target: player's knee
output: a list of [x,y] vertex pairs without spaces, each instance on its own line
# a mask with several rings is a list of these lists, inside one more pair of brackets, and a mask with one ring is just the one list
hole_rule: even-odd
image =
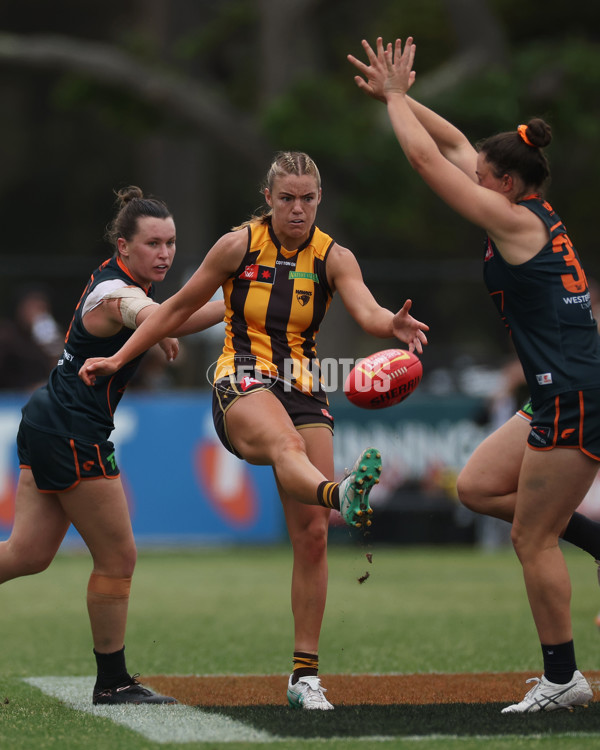
[[274,466],[278,466],[282,461],[286,461],[293,454],[306,454],[306,448],[305,443],[301,435],[293,428],[282,433],[278,436],[277,441],[271,448],[272,461]]
[[558,544],[558,536],[554,540],[553,535],[547,536],[537,530],[528,529],[516,521],[512,523],[511,532],[511,541],[516,554],[520,562],[524,564],[536,557],[542,551],[550,546],[554,543]]
[[305,525],[298,529],[295,529],[290,535],[294,552],[296,558],[301,557],[304,561],[314,564],[320,561],[327,553],[327,524],[320,518],[315,518]]
[[2,582],[23,576],[32,575],[45,571],[53,560],[55,555],[55,550],[47,551],[41,548],[30,548],[13,544],[9,541],[0,544],[0,578]]
[[527,540],[521,529],[520,525],[515,522],[512,526],[510,536],[513,547],[517,556],[522,563],[527,556]]
[[134,544],[127,552],[123,557],[122,562],[121,575],[132,577],[136,564],[137,560],[137,550]]
[[26,557],[21,557],[19,566],[22,572],[19,575],[33,575],[45,571],[49,566],[54,558],[54,555],[46,554],[31,554]]
[[278,442],[278,448],[280,452],[287,451],[287,452],[291,451],[303,453],[306,453],[306,447],[303,437],[294,429],[290,429],[283,434]]
[[113,575],[117,577],[128,578],[132,577],[135,569],[137,558],[137,549],[134,547],[124,551],[116,563],[113,563],[110,575]]
[[291,453],[306,452],[304,441],[294,428],[290,428],[278,433],[276,437],[267,440],[255,439],[251,440],[243,435],[236,435],[232,442],[236,450],[244,460],[251,464],[262,464],[267,463],[276,466]]
[[121,547],[118,551],[112,550],[110,556],[105,559],[100,555],[94,555],[94,572],[100,575],[115,578],[131,578],[133,575],[137,558],[137,551],[135,545],[133,544]]
[[481,492],[468,473],[462,470],[457,477],[456,486],[458,497],[462,505],[475,512],[480,512],[481,502]]

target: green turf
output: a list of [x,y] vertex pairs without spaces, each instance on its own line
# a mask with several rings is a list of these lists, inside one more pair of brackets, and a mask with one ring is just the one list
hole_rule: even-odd
[[[335,673],[384,672],[541,671],[541,655],[524,592],[520,568],[511,549],[485,555],[473,549],[366,547],[353,542],[330,547],[330,592],[320,648],[321,671]],[[289,587],[292,555],[287,547],[141,552],[133,585],[127,641],[129,669],[146,674],[287,673],[291,668],[292,626]],[[94,674],[94,665],[84,597],[91,564],[86,553],[62,553],[46,573],[2,585],[0,596],[0,748],[35,748],[135,750],[218,747],[211,743],[178,745],[154,743],[108,721],[75,711],[20,681],[25,676]],[[600,742],[600,704],[585,711],[528,717],[499,717],[498,706],[374,707],[346,708],[320,715],[292,712],[284,707],[226,710],[251,725],[270,725],[270,733],[287,738],[275,747],[322,748],[322,740],[299,739],[314,736],[327,737],[327,748],[381,747],[381,741],[351,738],[382,733],[385,747],[415,747],[424,750],[452,747],[459,741],[461,750],[540,748],[589,750]],[[600,635],[592,622],[600,604],[595,566],[588,556],[567,546],[565,550],[573,581],[573,615],[578,664],[582,671],[600,668]],[[357,580],[368,570],[371,576],[361,585]],[[228,750],[252,746],[227,743]],[[373,552],[372,564],[366,559],[366,551]],[[506,731],[516,736],[497,736]]]

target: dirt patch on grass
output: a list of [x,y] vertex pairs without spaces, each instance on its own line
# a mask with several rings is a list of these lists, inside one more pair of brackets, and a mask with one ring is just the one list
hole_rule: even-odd
[[[320,675],[322,684],[327,690],[327,698],[335,705],[376,705],[512,702],[520,701],[532,684],[526,685],[524,681],[536,675],[530,672],[510,673],[382,675]],[[225,706],[286,705],[287,675],[249,676],[176,676],[156,675],[141,678],[142,682],[158,692],[176,697],[181,703],[198,706]],[[586,676],[596,695],[600,689],[600,672],[585,671]]]

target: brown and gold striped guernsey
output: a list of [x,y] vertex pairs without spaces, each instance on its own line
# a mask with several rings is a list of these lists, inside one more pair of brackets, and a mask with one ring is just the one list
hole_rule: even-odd
[[236,365],[243,364],[245,369],[250,361],[261,372],[291,382],[297,389],[317,397],[327,403],[326,395],[322,388],[315,338],[332,297],[326,274],[327,256],[334,240],[314,226],[305,243],[295,251],[288,251],[280,244],[269,223],[256,222],[241,230],[248,233],[247,251],[239,267],[223,286],[226,309],[226,333],[223,351],[215,372],[215,380],[238,372]]

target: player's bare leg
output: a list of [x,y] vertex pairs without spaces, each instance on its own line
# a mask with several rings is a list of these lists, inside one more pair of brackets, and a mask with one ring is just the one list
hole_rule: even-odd
[[[333,707],[325,697],[318,675],[318,658],[319,640],[326,601],[328,577],[327,548],[328,527],[330,511],[324,508],[303,505],[286,496],[278,482],[289,535],[294,553],[291,596],[294,621],[294,672],[290,677],[288,687],[288,701],[297,708],[329,710]],[[326,426],[298,430],[305,443],[308,457],[324,476],[334,477],[332,433]]]
[[[495,517],[512,523],[517,497],[517,491],[519,476],[527,448],[527,440],[530,430],[530,421],[515,415],[484,440],[474,452],[459,475],[457,481],[457,489],[461,502],[474,512]],[[600,583],[600,524],[580,512],[576,512],[565,522],[565,526],[560,532],[560,537],[590,554],[597,563],[595,572]],[[595,619],[596,625],[600,627],[600,613]],[[555,491],[550,487],[549,496]]]
[[13,527],[9,539],[0,543],[0,583],[19,577],[38,573],[46,569],[54,558],[69,527],[70,522],[60,504],[57,495],[53,493],[42,493],[37,489],[30,469],[21,469],[15,499],[15,510]]
[[98,675],[93,695],[93,702],[103,704],[155,704],[176,703],[175,698],[155,694],[141,685],[127,671],[124,652],[124,643],[131,583],[136,561],[136,550],[125,493],[119,478],[99,479],[80,483],[75,489],[60,494],[62,506],[87,545],[93,558],[93,570],[88,583],[87,603],[98,670]]
[[550,452],[526,450],[522,467],[512,531],[513,545],[522,565],[528,598],[540,641],[544,658],[544,674],[521,702],[506,707],[502,713],[545,711],[587,704],[592,697],[592,691],[586,679],[577,669],[570,612],[571,584],[566,564],[559,546],[559,535],[590,486],[597,472],[597,463],[578,450],[555,448]]
[[474,512],[495,517],[511,523],[513,518],[520,472],[530,427],[529,422],[515,414],[503,425],[487,437],[475,450],[457,478],[457,490],[461,503]]
[[[95,650],[102,652],[112,652],[122,648],[124,643],[129,597],[129,591],[125,581],[131,582],[136,562],[136,550],[126,498],[120,479],[99,479],[81,483],[71,491],[61,493],[61,502],[66,513],[90,550],[94,565],[92,575],[99,579],[97,587],[93,583],[88,590],[87,601]],[[115,593],[110,593],[110,579],[123,584],[115,586]]]
[[597,462],[575,449],[555,448],[550,452],[526,450],[522,467],[512,532],[513,543],[522,566],[530,605],[541,642],[548,644],[564,643],[572,638],[570,610],[571,585],[564,558],[559,547],[559,536],[592,483],[598,468]]
[[313,464],[307,455],[305,442],[294,426],[287,412],[276,396],[268,391],[254,391],[240,398],[228,409],[225,419],[229,438],[240,455],[251,464],[271,465],[286,496],[309,505],[318,505],[316,489],[326,478]]

